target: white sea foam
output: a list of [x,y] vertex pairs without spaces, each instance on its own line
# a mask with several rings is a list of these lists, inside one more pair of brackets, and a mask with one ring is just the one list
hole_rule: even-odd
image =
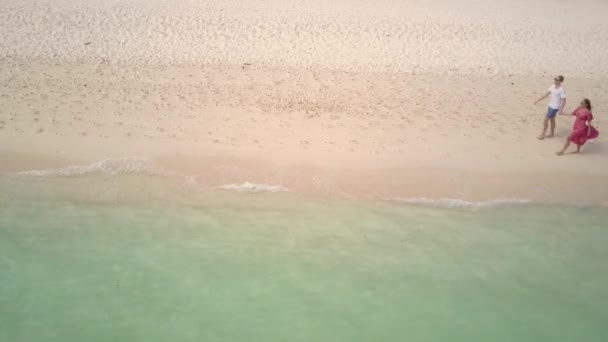
[[[148,159],[137,157],[124,157],[126,158],[108,159],[84,165],[74,165],[58,168],[24,171],[8,174],[14,176],[41,177],[71,177],[97,174],[114,176],[128,174],[139,174],[157,176],[184,177],[192,180],[195,178],[158,169],[152,166]],[[242,192],[286,192],[290,190],[285,187],[278,185],[244,182],[231,184],[215,187],[215,189],[219,189]]]
[[444,208],[456,208],[477,209],[490,208],[499,206],[516,205],[526,204],[531,202],[531,200],[523,199],[500,198],[483,201],[468,201],[463,199],[447,198],[434,199],[423,197],[413,197],[411,198],[388,198],[385,200],[417,205]]
[[255,183],[245,182],[240,184],[230,184],[216,187],[216,189],[236,191],[243,192],[286,192],[290,190],[280,185],[261,184]]
[[147,159],[138,157],[124,157],[126,158],[108,159],[85,165],[73,165],[60,168],[24,171],[11,174],[13,175],[43,177],[66,177],[93,174],[118,175],[121,174],[137,174],[160,175],[163,173],[153,168]]

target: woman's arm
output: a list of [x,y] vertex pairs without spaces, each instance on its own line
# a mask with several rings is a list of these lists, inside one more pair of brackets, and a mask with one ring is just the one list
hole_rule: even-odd
[[[577,106],[576,110],[575,108],[571,114],[572,116],[576,116],[576,115],[578,108]],[[563,112],[559,115],[565,115]]]

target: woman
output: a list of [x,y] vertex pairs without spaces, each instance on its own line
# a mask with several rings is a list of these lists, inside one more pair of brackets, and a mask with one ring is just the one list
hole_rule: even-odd
[[589,99],[583,99],[579,107],[571,115],[577,116],[571,133],[568,137],[563,149],[556,154],[559,155],[563,155],[566,150],[569,146],[571,142],[577,145],[576,153],[580,152],[581,146],[584,145],[587,140],[598,137],[599,133],[591,124],[593,117],[591,110],[592,107]]

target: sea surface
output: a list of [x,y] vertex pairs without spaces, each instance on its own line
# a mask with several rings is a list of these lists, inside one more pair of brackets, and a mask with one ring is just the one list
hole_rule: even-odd
[[102,163],[95,166],[0,175],[0,341],[477,341],[608,341],[608,210],[604,208],[551,205],[500,200],[478,203],[455,200],[368,201],[312,198],[293,193],[279,185],[231,184],[215,189],[204,189],[191,179]]

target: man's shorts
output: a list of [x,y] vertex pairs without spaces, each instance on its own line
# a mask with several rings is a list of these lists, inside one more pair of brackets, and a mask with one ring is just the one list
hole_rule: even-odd
[[556,118],[555,117],[559,111],[559,109],[556,109],[549,107],[547,113],[546,112],[546,116],[549,120],[550,119]]

